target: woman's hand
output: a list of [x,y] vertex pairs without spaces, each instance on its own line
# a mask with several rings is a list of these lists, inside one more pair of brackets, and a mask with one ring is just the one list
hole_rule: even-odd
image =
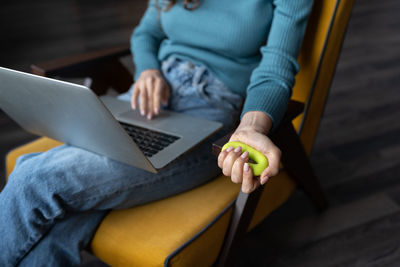
[[229,141],[239,141],[251,146],[264,154],[268,158],[269,165],[262,173],[259,180],[254,178],[251,170],[247,162],[248,160],[248,152],[242,153],[240,146],[235,149],[232,147],[226,149],[219,154],[218,159],[218,166],[223,170],[223,174],[231,177],[232,182],[237,183],[242,183],[242,191],[245,193],[251,193],[261,184],[265,184],[269,178],[278,174],[281,154],[280,150],[266,135],[269,131],[272,125],[272,121],[265,113],[257,111],[246,112],[242,118],[241,123],[231,137]]
[[153,116],[159,114],[161,107],[161,103],[166,106],[170,95],[170,88],[168,84],[159,70],[155,69],[149,69],[142,72],[137,80],[133,86],[133,91],[131,99],[131,105],[133,109],[137,109],[137,102],[139,97],[140,107],[140,112],[143,117],[147,115],[147,119],[152,119]]

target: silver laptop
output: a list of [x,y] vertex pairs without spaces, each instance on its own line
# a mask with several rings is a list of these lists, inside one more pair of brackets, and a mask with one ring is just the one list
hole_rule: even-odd
[[115,97],[107,96],[99,98],[87,87],[75,84],[47,78],[0,67],[0,109],[2,109],[24,129],[34,134],[49,137],[108,157],[154,173],[202,141],[222,127],[221,123],[193,117],[179,113],[163,111],[155,118],[148,120],[140,115],[138,111],[132,110],[129,102],[119,100]]

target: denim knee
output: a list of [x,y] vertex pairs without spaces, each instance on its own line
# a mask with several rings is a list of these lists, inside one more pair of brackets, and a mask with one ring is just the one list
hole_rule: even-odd
[[73,197],[71,193],[77,190],[68,178],[69,164],[64,164],[61,162],[56,162],[55,158],[44,154],[46,153],[38,153],[34,155],[29,154],[18,160],[18,164],[16,164],[14,171],[11,173],[9,181],[10,185],[21,195],[33,198],[32,201],[35,201],[37,198],[58,199],[66,202]]
[[44,184],[44,175],[40,168],[35,168],[30,164],[28,162],[30,158],[22,156],[17,159],[17,163],[13,171],[10,175],[7,186],[13,186],[20,191],[24,192],[31,188],[39,186],[39,188],[48,188]]
[[25,164],[19,164],[12,173],[4,191],[8,196],[17,210],[24,212],[21,216],[28,216],[25,212],[30,213],[36,213],[37,223],[41,222],[45,223],[50,220],[61,217],[65,212],[63,207],[64,205],[59,193],[55,192],[57,189],[52,186],[43,170],[39,168],[31,168]]

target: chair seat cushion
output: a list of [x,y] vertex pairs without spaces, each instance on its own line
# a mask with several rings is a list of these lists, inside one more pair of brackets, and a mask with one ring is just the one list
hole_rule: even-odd
[[[233,204],[239,190],[238,185],[234,184],[227,177],[221,176],[204,185],[184,193],[145,205],[124,210],[112,211],[102,222],[92,242],[92,247],[94,254],[112,266],[173,266],[210,266],[217,258],[223,242],[224,237],[228,227]],[[295,186],[291,179],[287,175],[285,171],[278,176],[270,179],[264,191],[266,192],[262,197],[264,203],[259,205],[256,209],[263,209],[262,214],[269,213],[283,203],[291,194]],[[260,217],[255,217],[251,227],[260,221]]]
[[[228,227],[234,201],[240,189],[239,185],[232,183],[227,177],[221,176],[208,183],[189,191],[162,200],[124,210],[114,210],[109,213],[98,228],[91,245],[93,253],[111,266],[210,266],[217,258]],[[278,176],[271,179],[267,184],[262,196],[262,200],[257,207],[261,215],[254,218],[251,227],[252,227],[287,199],[295,187],[292,181],[285,172],[281,172]],[[17,157],[26,153],[45,151],[62,143],[46,138],[41,138],[28,144],[15,149],[7,155],[7,174],[11,173],[16,161]]]
[[[203,258],[215,259],[222,244],[225,232],[228,226],[231,202],[235,199],[239,189],[238,185],[232,183],[225,177],[219,177],[211,182],[190,191],[162,200],[124,210],[113,210],[102,222],[92,242],[92,249],[94,254],[113,266],[161,266],[171,254],[176,255],[170,257],[172,262],[176,263],[180,266],[195,266],[198,262],[199,266],[207,266],[212,263]],[[190,241],[192,247],[184,249],[185,243]],[[207,235],[201,232],[210,231]],[[179,249],[179,253],[173,253]]]

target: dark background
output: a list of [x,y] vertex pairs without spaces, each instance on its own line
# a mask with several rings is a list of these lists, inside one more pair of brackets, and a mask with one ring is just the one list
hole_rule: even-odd
[[[247,236],[238,265],[243,266],[321,266],[399,266],[400,254],[400,98],[400,0],[356,0],[337,70],[311,158],[313,166],[331,203],[331,208],[323,214],[316,214],[311,204],[302,192],[297,192],[281,207]],[[75,1],[71,0],[13,1],[3,0],[0,4],[0,66],[29,71],[30,64],[79,53],[127,43],[133,28],[137,24],[146,5],[147,0],[118,0]],[[4,159],[6,152],[15,147],[36,137],[24,132],[0,110],[0,157]],[[4,161],[0,159],[0,189],[4,179]],[[102,265],[96,261],[85,258],[85,265]]]

